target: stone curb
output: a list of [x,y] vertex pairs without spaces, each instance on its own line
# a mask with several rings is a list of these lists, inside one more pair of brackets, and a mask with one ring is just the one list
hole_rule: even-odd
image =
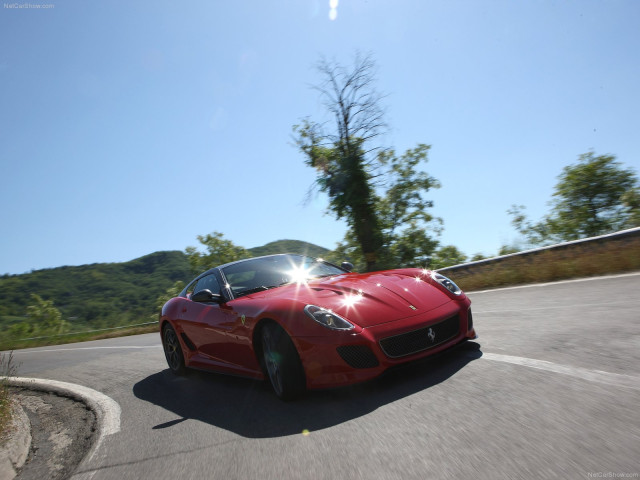
[[16,477],[17,472],[24,464],[28,456],[31,443],[31,424],[27,416],[19,402],[14,401],[12,405],[12,422],[10,428],[11,432],[6,442],[0,449],[0,480],[12,480]]
[[[80,385],[54,380],[25,377],[5,377],[10,385],[45,392],[51,392],[74,399],[83,403],[96,415],[96,436],[92,446],[79,464],[79,468],[88,465],[96,453],[105,437],[120,432],[120,416],[121,410],[119,404],[109,397],[93,389]],[[5,480],[4,473],[4,462],[0,466],[0,480]],[[8,476],[6,480],[14,480],[15,476]],[[29,444],[31,438],[29,427]]]

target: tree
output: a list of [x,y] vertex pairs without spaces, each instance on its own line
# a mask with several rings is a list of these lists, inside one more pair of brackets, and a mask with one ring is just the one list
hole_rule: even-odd
[[322,192],[326,192],[330,199],[329,207],[339,218],[345,218],[365,257],[368,271],[373,268],[383,244],[379,219],[375,211],[376,193],[371,183],[373,175],[366,155],[377,149],[366,150],[370,141],[377,137],[384,126],[382,110],[379,105],[380,97],[371,86],[374,80],[372,72],[374,65],[370,58],[357,56],[351,73],[338,64],[332,64],[323,59],[317,68],[326,81],[316,88],[324,100],[324,105],[334,118],[336,133],[325,133],[322,125],[306,119],[301,126],[293,126],[298,135],[297,144],[307,158],[306,163],[318,171],[317,184]]
[[191,268],[196,273],[212,268],[219,265],[250,257],[252,256],[250,252],[243,247],[237,246],[229,240],[225,239],[222,233],[218,232],[214,232],[211,234],[197,236],[198,241],[205,247],[206,253],[200,252],[196,247],[190,246],[185,249],[185,252],[188,257]]
[[508,245],[506,244],[501,246],[498,252],[499,257],[500,256],[512,254],[520,252],[522,249],[517,246],[516,244]]
[[464,263],[467,258],[465,254],[461,252],[458,248],[452,245],[442,246],[436,250],[431,260],[430,268],[435,269],[443,268]]
[[513,205],[508,211],[512,217],[512,223],[518,231],[524,235],[532,245],[573,240],[600,235],[640,225],[640,190],[637,178],[633,170],[623,168],[614,155],[596,155],[592,151],[579,156],[577,164],[566,166],[558,179],[551,204],[551,213],[536,223],[531,223],[524,212],[524,206]]
[[150,315],[151,318],[156,319],[158,318],[158,314],[162,309],[165,303],[171,299],[178,296],[185,286],[185,283],[182,281],[176,281],[173,285],[166,290],[165,293],[157,297],[155,312]]
[[433,188],[439,188],[440,184],[435,178],[416,168],[427,161],[430,145],[420,144],[416,148],[408,150],[399,158],[392,149],[380,153],[379,158],[382,164],[389,167],[386,173],[387,184],[386,194],[378,201],[377,210],[381,219],[383,240],[386,248],[383,252],[383,267],[426,266],[433,251],[438,245],[438,241],[427,234],[426,229],[429,225],[438,234],[440,233],[442,220],[431,215],[428,210],[433,206],[433,202],[424,198],[423,194]]
[[62,314],[54,305],[53,300],[45,300],[36,294],[31,294],[31,298],[35,303],[27,307],[27,316],[33,328],[33,332],[44,334],[60,334],[69,330],[70,324],[62,319]]
[[316,87],[334,121],[335,129],[327,133],[324,125],[307,119],[294,127],[297,145],[306,157],[306,164],[317,170],[316,186],[329,197],[329,209],[337,218],[346,220],[349,228],[344,242],[338,246],[338,251],[351,253],[350,257],[354,263],[361,263],[369,271],[392,264],[399,266],[405,262],[422,262],[437,244],[424,230],[426,223],[435,220],[426,211],[433,203],[423,199],[422,194],[430,189],[439,187],[437,180],[416,169],[417,165],[426,160],[429,146],[421,145],[399,157],[392,151],[374,143],[386,127],[380,105],[382,96],[373,89],[375,64],[370,58],[357,55],[351,72],[335,62],[320,61],[318,69],[325,82]]

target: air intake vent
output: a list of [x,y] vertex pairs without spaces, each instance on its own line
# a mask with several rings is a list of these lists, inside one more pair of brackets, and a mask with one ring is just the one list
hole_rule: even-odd
[[337,347],[337,351],[343,360],[352,367],[360,369],[365,368],[372,368],[378,366],[379,364],[378,360],[374,353],[366,346],[362,345],[351,345],[349,346],[343,346]]

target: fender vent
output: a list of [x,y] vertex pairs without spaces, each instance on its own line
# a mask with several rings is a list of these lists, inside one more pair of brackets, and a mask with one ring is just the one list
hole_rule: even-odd
[[184,332],[181,332],[181,337],[185,344],[191,351],[195,351],[196,349],[195,345],[192,342],[187,336]]

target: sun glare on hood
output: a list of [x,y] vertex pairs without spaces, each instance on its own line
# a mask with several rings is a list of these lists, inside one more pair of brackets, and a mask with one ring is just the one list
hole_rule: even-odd
[[348,309],[354,307],[357,303],[363,299],[363,293],[361,289],[357,292],[359,293],[346,295],[344,299],[342,300],[342,304]]

